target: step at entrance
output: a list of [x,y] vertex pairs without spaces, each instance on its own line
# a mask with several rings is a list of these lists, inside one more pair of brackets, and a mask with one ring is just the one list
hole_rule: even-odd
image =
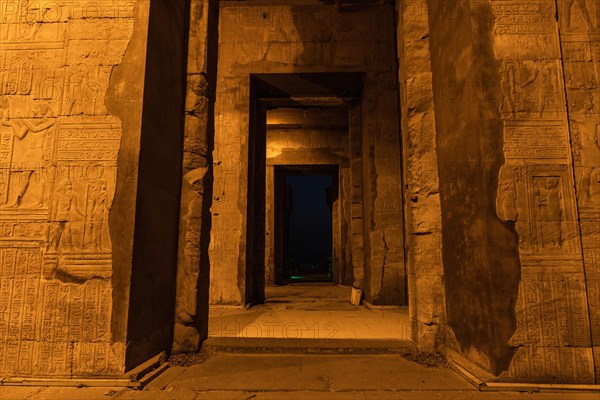
[[218,337],[210,337],[203,343],[203,352],[208,355],[225,353],[238,354],[242,353],[253,354],[330,354],[334,355],[341,354],[396,354],[405,355],[417,352],[414,343],[406,340],[350,339],[312,339],[260,338]]

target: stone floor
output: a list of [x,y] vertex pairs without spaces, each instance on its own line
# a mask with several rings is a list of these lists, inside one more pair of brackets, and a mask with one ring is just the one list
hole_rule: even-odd
[[560,393],[480,392],[448,368],[427,368],[396,355],[280,355],[218,354],[197,365],[187,367],[173,366],[142,390],[115,388],[80,388],[0,387],[0,400],[238,400],[436,400],[600,400],[600,393]]
[[[0,386],[0,400],[293,400],[504,400],[600,400],[600,393],[565,393],[480,392],[445,365],[429,368],[405,358],[401,351],[391,355],[387,348],[395,348],[400,343],[408,343],[408,312],[401,308],[377,309],[349,305],[350,288],[320,285],[276,287],[268,289],[266,304],[248,309],[238,308],[212,308],[210,315],[210,337],[206,342],[220,343],[229,339],[228,345],[206,358],[196,357],[197,364],[186,366],[173,365],[142,390],[118,388],[70,388],[18,387]],[[370,349],[369,354],[343,354],[348,349]],[[280,351],[265,352],[265,348]]]
[[372,339],[409,340],[410,328],[407,307],[368,308],[364,306],[354,306],[349,303],[351,288],[338,286],[314,285],[295,285],[267,287],[265,304],[252,307],[248,309],[215,307],[211,308],[209,318],[209,337],[229,337],[257,339],[267,339],[271,338],[324,340],[331,339]]

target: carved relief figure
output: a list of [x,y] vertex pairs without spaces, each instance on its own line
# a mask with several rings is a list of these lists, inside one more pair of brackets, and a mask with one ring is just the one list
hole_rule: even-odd
[[12,148],[12,135],[13,137],[10,121],[10,105],[7,97],[0,97],[0,205],[4,205],[8,199],[8,187],[10,172],[10,159]]
[[[28,191],[32,182],[32,176],[35,172],[41,175],[42,166],[44,162],[44,144],[46,136],[56,122],[54,118],[48,118],[50,114],[50,108],[48,104],[43,102],[36,102],[33,108],[33,118],[27,119],[17,119],[3,120],[2,125],[11,127],[13,131],[14,137],[11,165],[11,184],[18,181],[18,187],[13,200],[8,205],[8,207],[18,207],[22,205],[24,198]],[[41,187],[36,188],[34,195],[36,198],[32,205],[40,207],[43,206],[43,177],[35,180],[40,183]]]
[[593,206],[600,205],[600,169],[595,167],[585,167],[581,175],[579,181],[579,195],[582,206]]
[[504,65],[503,78],[501,85],[503,97],[502,111],[511,114],[514,118],[516,110],[515,104],[516,98],[518,94],[516,84],[516,68],[514,63],[510,62]]
[[496,209],[498,217],[503,221],[517,221],[518,213],[516,205],[516,196],[514,188],[514,184],[511,180],[507,179],[499,184],[497,200],[496,201]]
[[565,62],[565,68],[567,87],[571,89],[596,89],[598,86],[594,64],[594,58],[592,55],[592,50],[588,47],[586,43],[579,43],[575,42],[570,45],[568,57],[568,62]]
[[593,171],[593,168],[589,168],[585,167],[580,178],[579,184],[580,192],[579,190],[580,199],[583,204],[587,204],[591,199],[590,193],[591,181],[591,175]]
[[87,86],[86,67],[80,64],[73,67],[69,80],[64,115],[76,115],[84,113],[85,97],[85,90]]
[[68,179],[64,179],[58,183],[50,210],[49,219],[50,225],[48,243],[51,250],[56,251],[63,246],[70,248],[77,247],[78,243],[81,247],[81,242],[76,239],[80,236],[80,231],[77,226],[77,222],[81,220],[84,216],[78,209],[77,198],[74,193],[73,188],[73,183]]
[[539,181],[535,181],[534,188],[535,202],[538,214],[540,224],[541,242],[542,247],[560,248],[562,245],[562,206],[561,204],[562,196],[559,190],[559,177],[549,177],[541,180],[543,187],[539,186]]
[[528,117],[546,117],[549,112],[557,113],[560,93],[559,74],[558,69],[554,61],[548,60],[531,60],[524,61],[506,60],[501,70],[502,79],[500,84],[502,96],[501,112],[505,118]]
[[587,115],[594,114],[595,102],[594,93],[590,92],[584,97],[583,101],[582,112]]
[[582,114],[586,115],[595,114],[595,107],[596,107],[594,95],[591,91],[579,91],[573,93],[572,97],[569,102],[569,109],[571,113],[576,114]]
[[571,119],[571,127],[573,142],[573,150],[575,162],[580,166],[587,166],[591,167],[598,166],[600,159],[600,121],[597,117],[597,114],[579,116],[574,113]]
[[559,89],[557,83],[558,77],[556,67],[552,61],[535,60],[533,66],[533,70],[526,82],[520,86],[524,89],[529,88],[531,94],[535,99],[535,107],[532,111],[529,106],[524,110],[529,112],[534,111],[538,113],[540,118],[544,116],[544,112],[548,111],[548,106],[556,105],[556,98]]
[[22,40],[32,41],[36,39],[42,26],[44,21],[48,19],[48,14],[51,10],[47,5],[41,4],[39,0],[27,0],[26,3],[25,9],[27,13],[29,26],[31,26],[29,32]]
[[565,0],[564,9],[564,16],[567,30],[571,30],[572,26],[572,17],[573,9],[577,6],[586,26],[588,32],[592,32],[593,26],[587,6],[586,0]]
[[109,243],[104,243],[103,236],[106,226],[106,219],[108,208],[108,187],[107,182],[102,180],[93,186],[90,198],[91,209],[89,226],[90,238],[91,243],[96,251],[106,250],[110,249]]

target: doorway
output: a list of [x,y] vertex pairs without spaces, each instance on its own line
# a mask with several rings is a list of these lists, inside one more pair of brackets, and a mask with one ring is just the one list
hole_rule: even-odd
[[277,284],[308,282],[333,282],[334,269],[339,267],[334,262],[333,226],[334,216],[334,204],[337,197],[338,166],[281,166],[275,168],[275,233],[275,272]]

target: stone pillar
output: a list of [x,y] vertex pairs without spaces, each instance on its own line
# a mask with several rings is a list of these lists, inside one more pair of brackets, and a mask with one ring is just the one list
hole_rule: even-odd
[[566,80],[565,84],[571,146],[575,176],[575,182],[584,264],[584,270],[590,316],[591,334],[596,380],[596,384],[600,383],[600,157],[600,90],[600,3],[593,1],[585,1],[581,2],[565,1],[559,9],[559,34],[562,53],[562,64]]
[[[343,269],[342,278],[338,283],[344,285],[350,286],[354,284],[354,268],[352,264],[351,251],[352,242],[351,241],[352,234],[351,229],[351,211],[352,205],[351,190],[350,163],[346,160],[346,165],[340,166],[339,181],[340,221],[340,236],[341,240],[340,255],[340,262],[339,267]],[[349,161],[349,148],[346,156]]]
[[[516,229],[519,236],[519,256],[521,264],[521,280],[516,308],[516,331],[508,343],[517,349],[508,371],[500,379],[515,381],[531,380],[553,382],[594,383],[594,366],[590,333],[588,300],[586,293],[586,273],[583,262],[573,164],[569,135],[569,121],[573,130],[586,129],[579,121],[592,125],[596,124],[590,88],[598,85],[597,70],[588,72],[592,45],[587,35],[593,27],[583,18],[586,1],[563,2],[566,9],[558,10],[565,30],[563,45],[565,59],[561,60],[561,44],[558,33],[556,1],[524,1],[507,8],[502,1],[472,2],[473,17],[479,27],[493,20],[494,50],[500,64],[500,95],[498,105],[503,119],[504,149],[505,162],[500,172],[496,208],[497,216],[504,221],[516,221]],[[568,119],[565,86],[569,90],[572,120]],[[575,2],[580,7],[579,15],[572,14],[568,24],[566,12],[577,8]],[[582,57],[575,68],[569,61],[576,57]],[[563,63],[569,68],[563,71]],[[566,72],[567,81],[562,80]]]
[[183,103],[181,75],[185,1],[177,1],[150,6],[148,1],[119,0],[108,2],[12,2],[17,8],[4,1],[0,39],[2,43],[0,98],[0,160],[2,167],[0,184],[0,374],[5,377],[22,376],[72,377],[76,376],[115,377],[168,348],[172,326],[172,268],[176,247],[171,235],[176,232],[179,190],[181,163],[181,127]]
[[[406,305],[406,299],[404,253],[402,187],[400,155],[400,136],[398,124],[398,99],[397,76],[395,71],[385,71],[367,75],[361,101],[363,180],[363,211],[366,259],[365,268],[365,297],[367,302],[377,305]],[[380,112],[388,118],[371,119],[366,116]],[[381,22],[385,26],[392,23],[392,18]]]
[[359,107],[354,107],[349,110],[349,148],[350,170],[350,197],[351,201],[350,216],[350,227],[351,259],[353,270],[354,281],[353,286],[357,288],[364,289],[364,262],[365,258],[364,249],[363,196],[363,179],[362,138]]
[[209,273],[208,247],[211,225],[210,208],[212,196],[212,157],[214,124],[213,107],[216,67],[217,4],[213,1],[205,0],[193,0],[191,4],[187,72],[187,85],[184,139],[183,178],[180,217],[176,305],[173,347],[173,352],[191,352],[199,350],[200,342],[207,336],[208,318],[208,295]]
[[[98,6],[92,11],[75,2],[55,1],[38,10],[17,2],[2,4],[3,22],[0,29],[1,55],[0,120],[0,342],[0,376],[25,376],[118,375],[124,371],[125,341],[114,331],[113,299],[120,295],[113,292],[115,240],[132,240],[130,235],[121,236],[115,232],[112,217],[118,175],[123,174],[120,153],[123,141],[139,134],[144,65],[133,61],[133,49],[142,51],[136,55],[144,61],[145,33],[148,23],[148,5],[124,0]],[[138,69],[135,74],[116,71],[121,64]]]
[[[589,269],[584,266],[577,201],[574,159],[581,153],[575,145],[572,158],[569,124],[573,144],[577,145],[577,134],[573,127],[582,116],[585,124],[595,124],[593,107],[589,101],[590,80],[571,79],[567,59],[562,59],[555,0],[510,2],[495,0],[465,0],[451,3],[428,0],[429,34],[431,44],[435,110],[442,224],[443,256],[447,320],[460,350],[473,362],[495,374],[498,381],[593,383],[595,379],[588,297],[594,290],[586,289]],[[563,50],[570,49],[569,41],[580,41],[579,49],[594,46],[584,31],[563,39]],[[580,29],[595,29],[593,24],[586,24],[584,1],[560,3],[564,6],[578,4]],[[581,73],[592,58],[589,52],[573,70]],[[572,108],[570,121],[567,112],[567,99]]]
[[433,351],[443,343],[441,335],[445,319],[445,295],[443,278],[444,274],[442,262],[441,217],[436,149],[436,129],[429,41],[428,8],[425,0],[397,1],[398,22],[398,52],[400,92],[401,126],[402,131],[404,191],[409,312],[412,324],[412,336],[419,349],[426,351]]
[[267,165],[266,184],[266,221],[265,244],[265,281],[267,285],[272,285],[276,283],[275,258],[275,240],[279,240],[275,234],[276,229],[275,224],[275,190],[275,165]]

